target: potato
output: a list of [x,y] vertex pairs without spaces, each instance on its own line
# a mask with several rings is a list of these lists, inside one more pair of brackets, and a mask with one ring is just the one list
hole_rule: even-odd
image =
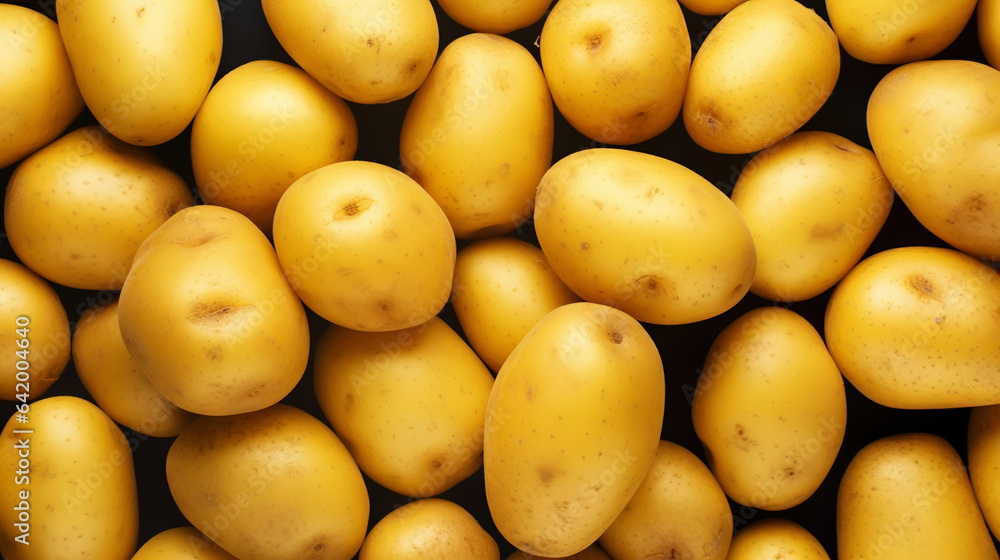
[[91,0],[87,2],[59,0],[55,2],[61,35],[79,87],[86,104],[102,126],[114,136],[128,143],[147,146],[157,145],[172,139],[182,132],[193,119],[211,87],[220,63],[222,47],[222,21],[218,3],[213,0],[177,0],[139,5],[129,0]]
[[1000,404],[1000,278],[996,271],[967,255],[948,249],[924,247],[906,247],[883,251],[861,262],[837,286],[828,303],[825,319],[825,337],[831,353],[843,374],[858,390],[870,399],[885,406],[908,409],[954,408]]
[[972,487],[984,517],[994,535],[1000,534],[1000,470],[996,469],[1000,461],[1000,405],[972,408],[968,429],[968,469]]
[[73,131],[34,154],[17,167],[9,182],[4,201],[4,225],[11,245],[21,261],[45,278],[68,287],[95,290],[120,290],[131,268],[134,256],[140,245],[149,235],[176,212],[193,204],[192,194],[182,178],[166,168],[153,154],[110,137],[96,125]]
[[268,24],[281,45],[300,67],[338,96],[353,102],[369,104],[386,103],[404,98],[415,91],[428,75],[438,50],[439,32],[433,8],[430,0],[305,0],[290,3],[282,0],[263,0],[262,5]]
[[30,421],[21,424],[12,416],[0,434],[0,468],[9,475],[0,488],[0,553],[9,560],[49,560],[67,558],[117,560],[129,560],[137,546],[139,506],[132,454],[124,434],[101,410],[88,401],[73,396],[56,396],[36,401],[25,413]]
[[728,496],[740,504],[771,511],[787,509],[803,502],[813,494],[827,476],[843,442],[847,413],[847,404],[843,380],[821,337],[806,319],[783,307],[765,307],[747,312],[723,330],[712,344],[693,397],[692,414],[694,428],[706,451],[708,464]]
[[501,237],[474,242],[458,252],[456,263],[451,302],[464,333],[475,351],[493,371],[498,371],[513,349],[542,316],[560,306],[581,300],[559,278],[549,265],[540,249],[528,243],[513,238]]
[[282,197],[276,209],[274,223],[274,246],[283,271],[298,295],[309,308],[329,321],[355,330],[370,331],[398,330],[422,324],[438,313],[449,299],[456,255],[456,242],[446,216],[430,196],[405,174],[381,164],[359,161],[334,163],[307,174],[295,182]]
[[271,234],[274,211],[281,196],[292,183],[304,174],[329,164],[352,159],[357,149],[358,133],[356,122],[348,105],[300,69],[278,62],[258,60],[243,65],[225,75],[210,91],[194,120],[191,136],[191,161],[199,193],[205,202],[234,209],[247,216],[267,235]]
[[856,454],[848,466],[840,483],[837,499],[837,546],[839,560],[857,560],[873,558],[884,560],[923,558],[956,558],[997,559],[998,555],[984,521],[960,456],[946,440],[931,434],[909,433],[883,438],[868,445]]
[[190,527],[179,527],[161,532],[150,539],[138,550],[131,560],[238,560],[220,548],[194,528]]
[[840,67],[839,45],[835,34],[821,17],[794,0],[750,0],[734,8],[712,29],[693,60],[683,106],[683,120],[688,133],[697,144],[713,152],[735,154],[754,152],[771,145],[799,129],[823,106],[838,80]]
[[652,3],[642,0],[559,0],[546,19],[540,38],[540,56],[546,79],[554,101],[560,112],[574,128],[590,138],[603,143],[627,145],[645,141],[665,131],[679,116],[691,63],[691,44],[683,14],[677,0],[660,0]]
[[511,40],[490,34],[471,34],[459,38],[448,45],[408,107],[401,129],[400,150],[403,170],[425,189],[443,209],[458,237],[471,239],[497,236],[515,229],[531,216],[536,185],[552,162],[554,119],[551,98],[541,69],[528,50]]
[[493,377],[468,345],[443,321],[435,317],[426,323],[406,330],[381,333],[358,332],[335,326],[329,327],[318,343],[314,366],[314,381],[316,397],[325,415],[364,473],[380,485],[400,494],[416,497],[429,497],[446,491],[481,468],[486,405],[493,383]]
[[574,152],[553,165],[538,186],[535,226],[539,244],[552,268],[566,285],[585,300],[617,307],[641,321],[659,324],[685,324],[713,317],[731,308],[746,294],[753,280],[756,258],[752,237],[745,221],[730,199],[699,175],[677,163],[656,156],[625,150],[600,148]]
[[768,519],[756,522],[737,532],[733,539],[729,554],[726,558],[730,560],[756,560],[764,558],[777,558],[789,560],[830,560],[829,556],[816,538],[804,528],[794,522],[781,519]]
[[825,0],[831,25],[847,53],[859,60],[874,64],[897,64],[926,59],[941,52],[958,37],[970,19],[978,0],[912,0],[908,2],[898,2],[891,0]]
[[119,322],[122,338],[136,366],[162,395],[179,407],[198,414],[227,415],[259,410],[279,401],[292,390],[303,374],[309,357],[309,332],[304,309],[283,275],[269,241],[252,222],[237,212],[217,206],[193,206],[177,213],[146,239],[136,254],[134,265],[122,289],[119,304]]
[[995,68],[1000,69],[1000,0],[978,0],[977,25],[979,42],[987,61]]
[[731,198],[744,217],[752,234],[757,253],[757,264],[750,292],[775,301],[800,301],[817,296],[832,287],[861,259],[887,219],[894,199],[894,193],[872,152],[836,134],[816,131],[796,133],[759,153],[745,166],[736,182]]
[[610,526],[640,486],[654,458],[663,421],[664,397],[663,367],[656,345],[638,322],[620,310],[597,304],[581,302],[562,306],[543,317],[514,350],[498,374],[488,404],[487,417],[493,420],[485,430],[484,469],[487,502],[498,531],[516,548],[539,556],[554,557],[574,555],[593,543]]
[[496,542],[464,508],[452,502],[439,499],[426,499],[408,503],[392,511],[372,528],[360,551],[359,560],[378,560],[382,559],[403,560],[434,559],[499,560],[499,550]]
[[10,4],[1,4],[0,9],[0,36],[8,39],[0,42],[0,65],[3,69],[3,78],[0,82],[0,98],[5,100],[0,119],[0,168],[13,164],[53,141],[73,122],[83,109],[84,102],[79,90],[56,23],[35,10]]
[[[607,554],[596,544],[588,547],[582,551],[572,555],[552,560],[612,560],[612,558]],[[506,560],[540,560],[540,557],[529,554],[519,550],[515,550],[512,554],[507,557]]]
[[680,0],[680,3],[686,8],[696,14],[703,15],[721,15],[730,11],[747,0]]
[[442,9],[454,20],[463,26],[474,31],[499,34],[503,34],[532,25],[543,17],[551,4],[551,0],[439,0]]
[[288,405],[277,404],[269,408],[250,413],[223,417],[200,417],[186,427],[171,446],[166,459],[166,476],[171,494],[182,514],[199,530],[232,555],[242,559],[265,560],[305,559],[348,560],[360,549],[367,528],[369,503],[366,486],[354,460],[334,433],[321,422],[307,413]]
[[957,249],[987,259],[1000,260],[1000,190],[995,188],[1000,179],[1000,103],[995,94],[1000,88],[1000,71],[980,63],[961,60],[938,60],[911,63],[890,71],[877,85],[870,98],[867,111],[867,125],[872,147],[889,181],[914,216],[930,231]]
[[674,558],[708,560],[724,560],[729,549],[733,531],[733,516],[726,496],[709,469],[691,452],[679,445],[661,440],[652,465],[642,484],[622,512],[597,542],[617,560],[644,560],[652,558]]
[[60,377],[70,359],[71,343],[68,317],[58,295],[49,284],[21,264],[0,258],[0,321],[7,326],[0,337],[0,353],[8,358],[0,368],[0,400],[16,400],[23,404],[28,400],[37,399]]

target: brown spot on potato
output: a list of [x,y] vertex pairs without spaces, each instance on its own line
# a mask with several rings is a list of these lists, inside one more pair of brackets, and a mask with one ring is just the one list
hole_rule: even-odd
[[589,250],[590,246],[591,245],[587,242],[582,242],[580,246],[581,250],[585,251]]
[[529,386],[525,389],[525,396],[528,401],[532,401],[534,397],[533,392],[533,387]]
[[253,309],[255,305],[223,305],[216,303],[208,303],[198,302],[193,305],[189,314],[189,320],[193,322],[212,323],[220,323],[229,320],[236,315]]
[[948,223],[978,222],[981,220],[989,220],[991,216],[989,209],[989,204],[983,194],[978,193],[960,202],[954,209],[952,213],[952,222]]
[[372,206],[373,202],[372,200],[365,198],[358,198],[347,203],[338,210],[334,215],[334,219],[345,219],[354,217],[362,213]]
[[622,344],[624,338],[621,333],[616,331],[612,331],[609,335],[610,340],[617,345]]
[[565,474],[564,470],[555,467],[547,466],[542,466],[537,469],[538,477],[542,484],[547,486],[555,479]]
[[589,35],[585,38],[585,42],[587,49],[590,54],[594,54],[598,52],[601,48],[602,44],[602,38],[600,34],[594,33]]
[[838,238],[844,229],[845,225],[842,223],[835,226],[830,226],[819,224],[815,224],[810,231],[810,239],[817,241],[826,241]]
[[933,296],[935,292],[935,288],[931,281],[922,275],[918,274],[914,274],[909,279],[909,285],[915,290],[923,294]]
[[833,144],[834,148],[841,151],[854,154],[855,153],[857,153],[857,151],[847,146],[842,145],[838,144]]

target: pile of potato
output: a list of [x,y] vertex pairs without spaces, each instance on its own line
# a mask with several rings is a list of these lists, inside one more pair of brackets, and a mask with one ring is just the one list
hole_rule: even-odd
[[0,298],[0,390],[10,418],[0,435],[0,554],[6,560],[527,559],[828,559],[995,558],[1000,518],[1000,0],[576,0],[261,0],[59,0],[0,6],[0,165],[5,183]]

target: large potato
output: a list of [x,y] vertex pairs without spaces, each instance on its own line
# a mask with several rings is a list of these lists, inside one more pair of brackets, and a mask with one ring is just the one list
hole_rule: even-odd
[[197,530],[191,527],[177,527],[157,534],[147,541],[136,553],[131,560],[238,560],[209,540]]
[[979,0],[977,7],[977,27],[980,46],[988,62],[995,68],[1000,69],[1000,0]]
[[220,207],[203,205],[181,210],[148,237],[137,252],[133,268],[122,289],[119,304],[119,323],[123,341],[136,366],[162,395],[181,408],[200,414],[225,415],[259,410],[279,401],[292,390],[303,374],[309,357],[309,332],[304,309],[283,274],[270,243],[251,221],[235,211]]
[[889,181],[914,216],[930,231],[954,247],[973,255],[993,260],[1000,260],[1000,189],[995,188],[1000,182],[1000,99],[995,95],[1000,89],[1000,71],[980,63],[962,60],[936,60],[911,63],[894,69],[881,80],[870,97],[867,112],[867,125],[872,147]]
[[528,553],[549,557],[570,556],[588,547],[609,527],[640,486],[655,456],[663,421],[664,397],[663,366],[656,346],[640,324],[620,310],[597,304],[581,302],[562,306],[543,317],[514,350],[498,374],[489,400],[484,445],[485,488],[488,505],[499,532],[514,546]]
[[452,502],[439,499],[426,499],[412,502],[395,509],[377,523],[366,538],[360,551],[359,560],[427,560],[432,559],[499,560],[499,550],[496,542],[464,508]]
[[727,560],[760,560],[766,558],[789,560],[830,560],[829,556],[816,538],[804,528],[794,522],[776,518],[756,522],[737,532],[733,539]]
[[552,2],[551,0],[439,0],[438,3],[449,16],[461,25],[474,31],[499,34],[503,34],[532,25],[543,17]]
[[458,238],[478,238],[496,236],[513,230],[530,217],[534,201],[534,191],[552,160],[554,120],[551,98],[542,72],[531,53],[513,40],[490,34],[470,34],[457,39],[447,46],[425,82],[417,92],[407,110],[400,135],[400,151],[403,170],[425,189],[443,209]]
[[922,247],[907,247],[887,250],[862,261],[837,286],[828,303],[825,318],[825,337],[831,353],[843,374],[858,390],[870,399],[885,406],[910,409],[951,408],[1000,404],[1000,287],[1000,274],[973,258],[950,249]]
[[997,467],[1000,463],[1000,405],[972,408],[968,429],[968,467],[971,483],[978,503],[987,523],[994,535],[1000,534],[1000,471]]
[[684,324],[711,318],[731,308],[747,293],[753,280],[756,258],[752,237],[745,221],[730,199],[702,177],[680,164],[652,155],[625,150],[600,148],[576,152],[560,160],[546,173],[538,187],[535,226],[539,243],[550,265],[568,287],[588,301],[617,307],[641,321],[662,324]]

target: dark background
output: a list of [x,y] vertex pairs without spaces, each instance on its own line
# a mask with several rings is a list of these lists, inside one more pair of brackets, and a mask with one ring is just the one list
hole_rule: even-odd
[[[847,434],[835,465],[819,490],[803,504],[782,512],[770,513],[732,504],[737,529],[753,521],[773,517],[787,518],[804,526],[819,539],[832,557],[836,558],[835,511],[837,485],[849,461],[860,448],[880,437],[907,432],[928,432],[944,437],[966,458],[966,429],[970,410],[907,411],[890,409],[871,403],[846,382],[848,405]],[[681,444],[705,459],[692,425],[689,398],[711,342],[722,329],[746,311],[773,303],[748,294],[737,306],[718,317],[695,324],[679,326],[645,325],[659,347],[666,374],[666,405],[661,438]],[[874,86],[893,66],[874,66],[854,60],[842,50],[840,79],[831,98],[803,129],[834,132],[870,149],[865,123],[865,107]],[[187,524],[172,500],[166,484],[164,466],[171,439],[149,438],[123,427],[133,446],[141,512],[139,546],[161,530]],[[224,46],[217,78],[251,60],[268,59],[294,64],[267,27],[259,0],[220,0],[223,18]],[[753,155],[722,155],[708,152],[690,141],[679,118],[663,135],[629,148],[662,156],[690,167],[728,194],[740,170]],[[402,120],[412,96],[390,104],[369,106],[350,103],[359,127],[359,144],[356,159],[373,161],[399,168],[398,141]],[[918,245],[946,246],[925,230],[897,197],[888,220],[867,255],[893,247]],[[440,497],[455,501],[467,509],[498,541],[503,559],[514,550],[500,535],[488,514],[481,471]],[[189,152],[190,126],[181,136],[152,149],[194,188]],[[556,112],[554,161],[581,149],[603,146],[574,131]],[[55,286],[73,324],[90,305],[107,302],[109,295]],[[936,58],[959,58],[986,62],[978,46],[974,15],[961,36]],[[371,498],[370,526],[409,498],[392,493],[366,479]],[[324,418],[313,395],[311,363],[302,381],[284,401]],[[821,332],[828,292],[808,301],[784,305],[805,317]],[[90,398],[78,379],[71,363],[58,382],[43,396],[74,395]],[[695,53],[719,18],[700,16],[684,10]],[[440,48],[470,31],[454,23],[435,3],[441,35]],[[543,26],[541,21],[530,27],[507,35],[539,58],[538,48],[533,45]],[[54,17],[54,0],[17,2]],[[313,343],[327,323],[310,312]],[[86,109],[69,130],[97,123]],[[534,231],[529,223],[513,236],[535,243]],[[0,241],[0,257],[17,260],[4,235]],[[826,18],[824,2],[816,0],[800,1]],[[460,329],[449,305],[441,315],[453,328]],[[14,166],[0,169],[0,184],[6,185]],[[4,413],[13,414],[13,404],[5,403]]]

